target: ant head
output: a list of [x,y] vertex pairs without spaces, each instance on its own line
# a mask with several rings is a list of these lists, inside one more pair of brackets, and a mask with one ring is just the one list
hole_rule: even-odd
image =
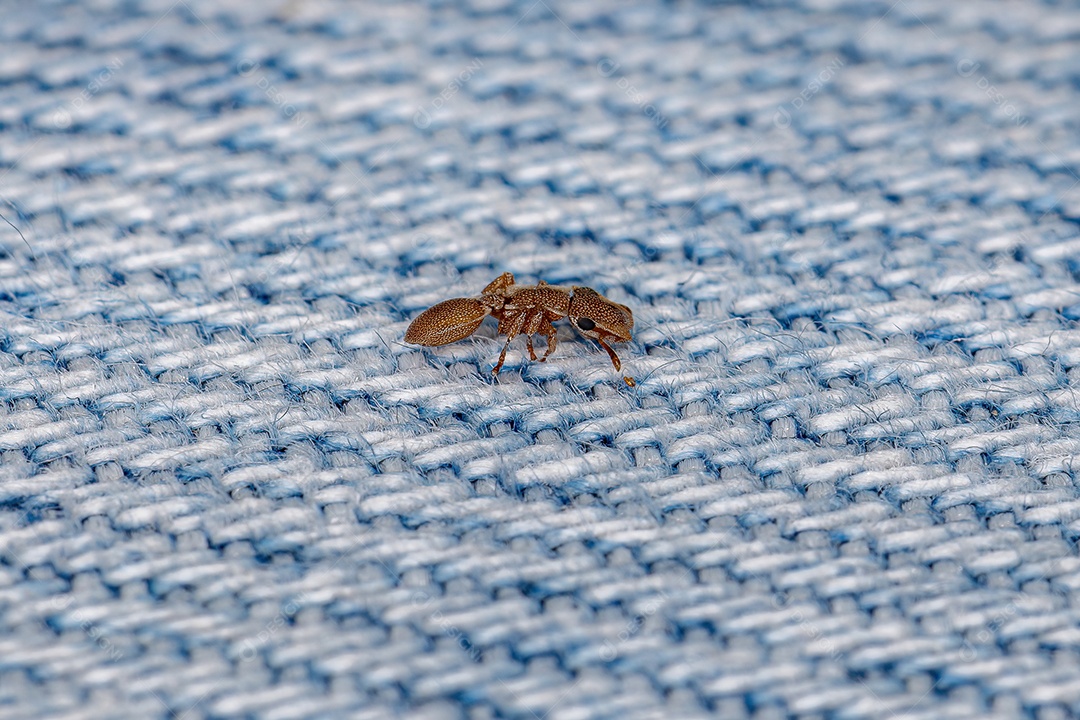
[[609,340],[621,342],[630,342],[633,325],[632,311],[627,307],[611,301],[590,288],[574,286],[567,316],[578,330],[588,337],[599,340]]

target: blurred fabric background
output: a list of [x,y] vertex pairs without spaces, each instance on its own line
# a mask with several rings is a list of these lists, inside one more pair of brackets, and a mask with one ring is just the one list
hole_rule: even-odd
[[[0,375],[0,713],[3,717],[282,718],[1067,718],[1080,712],[1080,493],[1076,477],[1080,447],[1080,133],[1080,11],[1073,3],[806,0],[747,4],[545,0],[414,3],[162,1],[61,3],[5,1],[0,8],[0,213]],[[636,340],[618,350],[638,387],[626,388],[601,349],[563,324],[558,349],[546,364],[529,363],[518,339],[499,378],[489,377],[501,343],[490,320],[471,339],[433,350],[402,343],[409,319],[438,300],[473,295],[505,270],[522,281],[587,285],[634,309]]]

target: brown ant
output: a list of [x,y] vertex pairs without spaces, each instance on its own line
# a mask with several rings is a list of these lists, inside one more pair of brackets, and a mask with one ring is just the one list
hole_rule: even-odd
[[[498,319],[498,333],[508,336],[492,374],[497,375],[504,363],[509,344],[518,334],[525,334],[530,360],[537,360],[531,340],[534,333],[547,337],[547,350],[539,359],[542,363],[557,348],[556,331],[551,322],[566,317],[584,335],[597,341],[607,352],[616,370],[621,370],[620,360],[608,342],[630,342],[633,325],[632,311],[627,307],[611,301],[588,287],[567,287],[550,285],[543,281],[534,286],[515,284],[513,275],[507,271],[490,283],[478,297],[449,299],[430,307],[413,320],[405,335],[405,342],[427,346],[440,346],[458,341],[474,333],[488,314]],[[636,385],[632,377],[623,376],[628,386]]]

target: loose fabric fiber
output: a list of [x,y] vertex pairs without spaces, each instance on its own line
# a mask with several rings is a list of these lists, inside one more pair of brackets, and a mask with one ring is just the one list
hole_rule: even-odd
[[[1065,718],[1080,715],[1080,327],[1080,9],[1071,3],[804,0],[747,4],[545,0],[410,3],[149,1],[5,2],[0,10],[0,380],[0,718],[692,719]],[[503,341],[490,318],[468,339],[435,349],[402,342],[410,319],[445,298],[471,297],[506,270],[522,282],[588,286],[634,311],[634,341],[615,347],[637,387],[625,385],[602,349],[563,322],[548,362],[530,362],[519,337],[497,379],[490,375]]]

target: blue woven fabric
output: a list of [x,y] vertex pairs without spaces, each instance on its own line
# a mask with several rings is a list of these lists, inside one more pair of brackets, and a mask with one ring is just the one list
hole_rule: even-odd
[[[544,0],[374,4],[326,1],[247,3],[160,0],[122,3],[5,2],[0,10],[0,213],[0,352],[0,716],[94,718],[891,718],[1062,718],[1080,715],[1080,488],[1080,230],[1080,10],[1068,3],[833,2],[672,4]],[[470,297],[505,270],[521,281],[587,285],[634,309],[635,340],[617,348],[637,387],[627,387],[598,346],[561,322],[558,351],[544,364],[529,361],[519,338],[498,378],[489,375],[502,344],[490,319],[468,340],[433,350],[404,344],[404,330],[419,311],[447,297]]]

